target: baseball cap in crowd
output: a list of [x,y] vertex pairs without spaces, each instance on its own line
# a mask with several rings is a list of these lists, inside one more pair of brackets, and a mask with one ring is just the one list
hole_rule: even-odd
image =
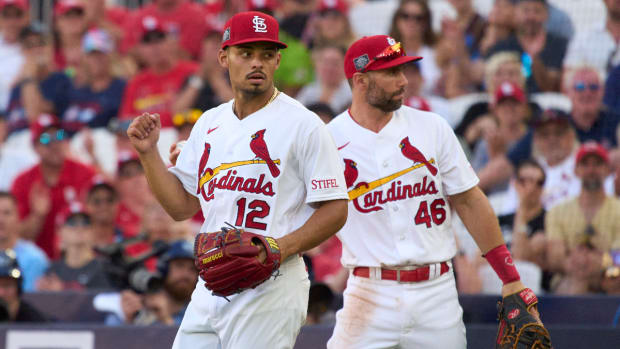
[[112,183],[108,181],[103,177],[99,175],[98,175],[93,178],[93,179],[87,193],[87,197],[90,197],[96,190],[103,189],[107,190],[109,192],[115,197],[117,196],[117,192],[116,189]]
[[85,11],[85,7],[83,3],[79,0],[59,0],[61,1],[57,1],[54,10],[54,14],[57,16],[61,16],[72,10],[80,11],[84,12]]
[[502,83],[497,89],[494,98],[494,104],[497,104],[505,100],[510,99],[515,100],[520,103],[524,103],[526,100],[525,95],[523,89],[513,82],[506,81]]
[[[56,116],[49,114],[40,114],[37,118],[30,126],[32,141],[35,142],[37,141],[42,144],[46,145],[53,141],[54,141],[53,137],[55,136],[56,141],[62,141],[65,137],[64,132],[62,129],[60,120]],[[46,138],[44,134],[48,130],[53,128],[59,129],[57,130],[56,135],[48,135]]]
[[150,42],[163,39],[166,35],[166,31],[161,21],[155,17],[151,16],[146,16],[142,19],[141,28],[141,33],[140,38],[142,42]]
[[580,163],[584,157],[591,155],[597,156],[603,160],[606,164],[609,164],[609,156],[607,150],[603,146],[596,142],[591,141],[582,144],[578,150],[576,156],[576,163]]
[[343,14],[347,15],[348,7],[345,1],[341,0],[321,0],[319,4],[318,10],[320,13],[324,13],[328,11],[336,11],[342,14]]
[[411,56],[407,56],[400,42],[396,42],[392,37],[385,35],[376,35],[362,38],[353,43],[346,53],[345,58],[344,68],[347,79],[353,78],[354,73],[372,71],[390,68],[396,66],[409,62],[421,60],[423,57]]
[[169,245],[165,253],[158,259],[157,268],[158,272],[165,277],[167,274],[171,260],[184,259],[194,260],[194,251],[193,244],[188,241],[184,240],[177,240]]
[[23,11],[27,11],[29,7],[29,5],[28,0],[0,0],[0,11],[2,11],[5,7],[12,6],[17,8]]
[[84,205],[77,201],[73,201],[65,208],[59,216],[57,222],[61,225],[75,227],[79,226],[80,227],[87,226],[91,224],[90,215],[86,211]]
[[245,43],[258,42],[271,42],[276,44],[281,48],[285,48],[288,46],[279,40],[279,24],[275,18],[261,12],[249,11],[235,14],[225,23],[222,41],[222,49],[227,47]]
[[265,10],[274,12],[273,11],[277,8],[277,3],[273,0],[247,0],[246,6],[249,11]]
[[559,109],[547,109],[535,115],[532,121],[533,126],[535,128],[551,123],[570,124],[571,119],[570,115],[563,111]]
[[128,150],[122,150],[118,152],[117,173],[118,177],[130,177],[131,174],[126,169],[126,165],[133,163],[137,163],[141,169],[141,164],[138,156],[135,152]]
[[82,50],[86,53],[90,53],[96,51],[104,53],[110,53],[114,51],[114,43],[111,37],[108,32],[102,29],[90,29],[84,36],[82,40]]

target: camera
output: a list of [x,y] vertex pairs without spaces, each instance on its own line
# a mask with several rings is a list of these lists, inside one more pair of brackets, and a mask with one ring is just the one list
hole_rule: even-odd
[[129,256],[125,253],[127,247],[138,242],[146,241],[148,237],[144,234],[139,234],[141,235],[102,247],[96,247],[95,251],[101,255],[106,257],[105,270],[114,288],[123,289],[129,288],[138,293],[149,293],[158,291],[163,285],[163,277],[157,272],[151,272],[145,267],[144,262],[152,257],[162,255],[168,250],[169,246],[165,241],[157,241],[153,242],[150,250],[137,256]]

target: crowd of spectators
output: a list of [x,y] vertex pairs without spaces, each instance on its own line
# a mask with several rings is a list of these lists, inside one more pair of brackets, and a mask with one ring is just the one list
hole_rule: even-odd
[[[375,10],[371,33],[392,35],[408,54],[424,58],[403,68],[408,81],[404,104],[442,115],[454,129],[496,211],[505,238],[528,285],[541,294],[620,294],[620,150],[617,143],[620,118],[620,0],[597,0],[606,11],[605,21],[595,18],[590,26],[577,25],[576,19],[589,13],[568,13],[553,0],[496,0],[483,12],[478,0],[142,0],[136,9],[119,0],[54,0],[51,12],[40,11],[43,0],[0,0],[0,296],[11,319],[43,319],[31,306],[18,306],[20,292],[82,290],[117,291],[116,296],[104,298],[109,310],[108,324],[179,323],[198,276],[191,262],[191,242],[203,219],[201,214],[186,222],[174,222],[153,198],[138,159],[125,133],[132,118],[144,112],[159,113],[163,126],[158,147],[164,160],[175,142],[186,139],[201,113],[233,97],[227,73],[216,61],[225,20],[238,11],[255,10],[272,14],[280,21],[281,39],[288,44],[275,77],[277,87],[302,102],[326,123],[349,107],[352,94],[343,70],[345,50],[360,34],[353,29],[368,27],[365,9]],[[309,322],[334,321],[328,310],[332,297],[345,289],[348,273],[339,263],[342,246],[336,236],[306,254],[313,280]],[[499,292],[488,265],[456,225],[460,254],[454,259],[460,293]]]

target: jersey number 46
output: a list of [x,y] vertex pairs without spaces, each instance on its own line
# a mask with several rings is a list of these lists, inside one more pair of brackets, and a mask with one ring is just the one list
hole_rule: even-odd
[[[436,199],[429,205],[427,201],[421,201],[418,210],[415,216],[414,221],[416,225],[425,224],[427,228],[431,228],[432,222],[436,225],[441,225],[445,221],[446,217],[446,211],[444,207],[446,203],[444,199]],[[429,211],[429,207],[430,205],[430,213]]]

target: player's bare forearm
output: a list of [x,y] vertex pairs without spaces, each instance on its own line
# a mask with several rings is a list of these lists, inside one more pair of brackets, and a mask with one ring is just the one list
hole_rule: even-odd
[[175,176],[168,171],[166,166],[161,158],[157,149],[157,144],[161,127],[160,119],[158,114],[144,113],[134,119],[128,129],[127,134],[132,144],[138,153],[150,188],[153,193],[162,206],[172,218],[178,221],[187,219],[194,215],[200,208],[198,199],[186,192],[181,183]]
[[348,208],[348,201],[343,199],[341,200],[334,200],[321,202],[320,206],[306,222],[303,226],[281,238],[277,239],[280,248],[282,259],[283,260],[292,255],[303,252],[317,246],[340,230],[345,223],[347,218]]
[[149,186],[151,190],[161,205],[172,218],[178,221],[184,220],[192,217],[201,208],[198,199],[186,191],[178,178],[168,171],[158,151],[154,151],[139,154],[140,160],[144,169]]
[[478,245],[483,254],[496,247],[504,244],[504,242],[496,215],[490,205],[487,198],[481,190],[477,186],[462,193],[450,196],[450,204],[454,207],[465,226]]

